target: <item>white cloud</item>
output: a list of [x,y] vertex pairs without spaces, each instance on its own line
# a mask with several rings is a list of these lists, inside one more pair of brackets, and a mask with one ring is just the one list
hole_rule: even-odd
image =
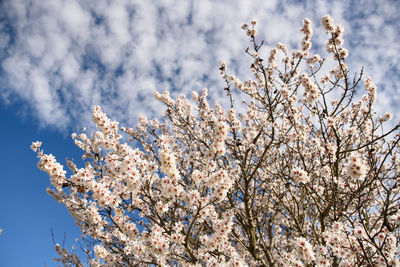
[[58,21],[61,27],[65,29],[72,37],[77,38],[81,38],[86,40],[89,35],[90,14],[80,6],[78,2],[70,0],[68,1],[64,1],[59,9],[52,12],[57,12],[60,17]]
[[[175,95],[183,93],[189,95],[192,90],[200,90],[204,87],[210,88],[210,96],[216,99],[223,97],[223,83],[219,76],[218,67],[219,60],[227,61],[229,69],[244,80],[251,75],[248,68],[249,60],[243,50],[249,45],[248,39],[239,27],[254,18],[258,20],[260,37],[266,40],[265,48],[270,48],[279,41],[288,44],[290,48],[298,48],[302,37],[299,32],[304,16],[314,20],[315,35],[313,48],[322,48],[316,52],[324,54],[323,48],[325,35],[320,26],[320,18],[327,13],[332,14],[336,21],[345,25],[345,45],[350,49],[350,64],[354,71],[364,64],[367,73],[380,85],[382,94],[386,94],[379,103],[388,107],[400,99],[396,93],[400,70],[399,63],[399,7],[390,1],[337,1],[330,3],[320,0],[298,1],[218,1],[204,0],[184,1],[158,0],[150,1],[62,0],[44,1],[22,0],[5,0],[0,7],[8,11],[0,25],[0,46],[5,52],[0,54],[2,78],[8,82],[1,85],[0,94],[5,102],[15,97],[25,101],[44,125],[79,127],[90,122],[90,106],[99,105],[116,119],[133,124],[140,112],[149,115],[161,115],[160,105],[153,100],[152,93],[154,89],[162,91],[169,90]],[[270,53],[265,49],[264,54]]]

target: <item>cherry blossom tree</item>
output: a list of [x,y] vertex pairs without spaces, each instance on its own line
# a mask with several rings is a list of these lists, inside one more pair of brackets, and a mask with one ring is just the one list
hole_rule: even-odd
[[[47,192],[66,207],[81,228],[83,235],[97,242],[93,249],[94,255],[90,262],[91,266],[312,266],[399,266],[400,217],[398,185],[400,181],[400,125],[389,122],[394,115],[387,113],[379,115],[373,109],[377,96],[377,89],[370,77],[364,78],[362,70],[358,73],[351,73],[346,62],[348,50],[343,47],[343,26],[335,24],[331,16],[325,15],[321,21],[327,35],[326,58],[311,53],[313,31],[310,19],[305,19],[301,31],[304,37],[300,49],[291,51],[283,44],[279,43],[263,58],[263,43],[257,40],[256,20],[242,26],[252,45],[245,51],[251,58],[252,80],[243,81],[229,73],[225,62],[220,65],[221,75],[226,84],[226,103],[209,106],[206,88],[200,93],[193,92],[190,101],[183,94],[174,100],[168,93],[154,93],[156,99],[166,107],[163,121],[140,116],[137,128],[121,127],[117,121],[113,121],[97,106],[93,108],[93,120],[99,130],[89,136],[84,133],[71,135],[76,145],[83,150],[84,167],[80,168],[72,161],[66,161],[72,173],[68,178],[64,169],[51,154],[45,154],[41,148],[41,142],[33,142],[32,149],[38,153],[38,166],[50,176],[51,187]],[[58,246],[57,250],[65,266],[83,266],[77,256]],[[322,73],[326,65],[335,66],[327,73]]]

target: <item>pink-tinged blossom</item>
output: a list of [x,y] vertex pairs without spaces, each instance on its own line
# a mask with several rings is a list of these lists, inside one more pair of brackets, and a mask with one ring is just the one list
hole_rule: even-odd
[[393,119],[393,113],[388,112],[384,112],[386,113],[380,118],[379,119],[380,122],[384,122],[389,121]]
[[300,258],[304,260],[308,263],[310,263],[315,260],[315,257],[313,249],[311,244],[304,238],[298,238],[296,242],[296,247],[297,253],[300,257]]
[[354,231],[354,236],[359,239],[363,239],[366,238],[365,230],[360,226],[359,226],[355,228]]
[[327,32],[331,33],[332,32],[335,30],[335,25],[333,20],[331,16],[330,15],[326,15],[324,16],[323,16],[322,20],[322,24],[326,31]]
[[36,142],[32,142],[31,149],[35,152],[41,147],[42,143],[43,142],[37,141]]
[[293,178],[294,181],[301,183],[306,183],[310,181],[310,179],[306,171],[297,167],[293,169],[292,168],[291,174]]
[[360,155],[356,153],[352,153],[348,158],[347,168],[347,172],[350,177],[356,179],[363,179],[365,175],[367,170],[366,169],[365,163],[363,161]]

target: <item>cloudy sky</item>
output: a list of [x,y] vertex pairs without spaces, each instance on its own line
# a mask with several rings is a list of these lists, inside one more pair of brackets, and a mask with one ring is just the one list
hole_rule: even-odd
[[[213,100],[223,101],[223,83],[219,76],[218,61],[227,61],[229,70],[243,80],[249,77],[249,59],[243,51],[248,45],[248,40],[240,25],[258,19],[259,39],[266,40],[265,53],[278,42],[286,43],[291,48],[298,48],[302,37],[299,31],[304,17],[311,18],[314,27],[313,52],[326,56],[323,47],[326,38],[320,23],[321,16],[330,13],[337,23],[345,25],[345,46],[351,52],[348,60],[351,71],[356,72],[362,65],[379,87],[377,110],[395,112],[398,100],[400,45],[400,8],[396,1],[317,1],[231,0],[227,1],[195,0],[112,0],[2,0],[0,4],[0,105],[2,129],[1,136],[3,152],[0,160],[3,171],[0,180],[0,208],[14,215],[0,215],[0,226],[4,231],[0,238],[0,266],[43,266],[44,261],[51,266],[52,252],[45,252],[51,246],[50,227],[62,237],[62,232],[77,233],[77,228],[64,226],[73,223],[61,206],[56,205],[45,192],[47,181],[45,175],[36,170],[35,156],[28,149],[30,141],[43,140],[46,151],[55,154],[61,162],[65,157],[78,153],[67,136],[72,131],[91,124],[90,106],[100,105],[111,117],[131,126],[135,125],[139,112],[151,116],[161,116],[160,107],[153,99],[152,90],[171,91],[173,95],[184,94],[207,87]],[[29,253],[30,257],[14,258],[22,251]],[[14,196],[23,184],[25,194]],[[15,225],[26,225],[23,230]],[[33,234],[40,228],[42,234]]]

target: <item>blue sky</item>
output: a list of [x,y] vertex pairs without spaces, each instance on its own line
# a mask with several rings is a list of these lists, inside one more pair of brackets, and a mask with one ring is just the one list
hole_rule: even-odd
[[241,28],[242,24],[257,18],[260,39],[266,40],[266,48],[270,48],[278,42],[286,43],[291,49],[300,47],[302,18],[308,17],[313,21],[314,35],[312,52],[327,56],[323,49],[325,36],[320,23],[321,17],[329,12],[337,22],[345,26],[345,47],[349,49],[349,66],[352,71],[358,71],[361,66],[365,66],[365,74],[370,76],[378,86],[378,112],[391,111],[395,113],[400,99],[398,88],[400,69],[400,8],[396,1],[328,1],[261,1],[214,1],[208,0],[188,1],[156,0],[152,1],[126,0],[54,0],[50,1],[28,0],[2,0],[0,4],[0,100],[1,144],[0,209],[0,228],[5,230],[0,236],[0,266],[44,266],[43,262],[56,267],[52,260],[55,255],[52,245],[50,229],[54,230],[57,241],[61,242],[65,231],[70,244],[80,233],[64,207],[56,203],[44,190],[49,185],[48,177],[36,168],[37,159],[29,147],[32,141],[41,140],[46,153],[53,153],[62,164],[66,157],[80,158],[79,151],[71,141],[70,133],[85,126],[93,130],[90,111],[93,105],[98,105],[113,118],[134,127],[140,112],[148,116],[161,116],[160,105],[153,100],[153,90],[170,90],[174,96],[182,93],[188,95],[193,91],[207,87],[212,100],[224,103],[223,81],[219,77],[218,62],[222,60],[228,62],[228,70],[243,80],[250,78],[249,59],[243,51],[248,45],[248,40]]
[[65,207],[59,204],[50,197],[45,190],[48,185],[48,178],[36,168],[37,159],[29,147],[32,140],[45,138],[47,144],[55,156],[61,160],[68,156],[79,157],[79,151],[75,148],[71,139],[53,128],[39,128],[37,122],[29,115],[18,114],[20,106],[16,105],[6,107],[0,103],[0,122],[3,127],[0,144],[3,150],[0,157],[2,172],[0,182],[0,200],[1,206],[0,227],[5,230],[0,237],[0,266],[16,266],[20,267],[29,266],[45,266],[44,261],[50,266],[56,266],[52,260],[56,255],[53,247],[50,229],[54,232],[56,242],[62,243],[64,232],[68,233],[66,240],[70,246],[75,238],[79,236],[79,228],[75,226]]

